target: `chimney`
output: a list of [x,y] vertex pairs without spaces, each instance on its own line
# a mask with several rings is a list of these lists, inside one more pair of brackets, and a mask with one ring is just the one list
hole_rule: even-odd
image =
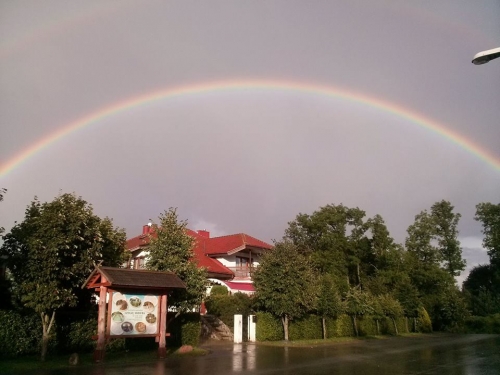
[[210,232],[205,230],[199,230],[197,231],[198,235],[199,235],[204,238],[210,238]]
[[143,225],[143,231],[142,233],[143,235],[148,234],[150,233],[151,225],[149,224],[145,225]]

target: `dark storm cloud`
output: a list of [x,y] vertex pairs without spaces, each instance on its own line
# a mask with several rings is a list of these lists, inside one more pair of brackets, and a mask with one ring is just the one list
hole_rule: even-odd
[[[356,92],[407,108],[466,137],[500,159],[498,117],[500,60],[476,67],[469,60],[480,50],[498,47],[500,4],[495,1],[467,4],[450,1],[400,4],[386,1],[318,2],[125,2],[119,1],[70,3],[62,1],[18,1],[0,3],[0,157],[3,163],[34,142],[84,116],[128,98],[179,85],[234,79],[273,79],[313,83]],[[381,213],[395,238],[401,243],[416,214],[442,199],[450,200],[461,215],[460,236],[481,238],[480,226],[473,219],[477,202],[500,201],[500,171],[454,143],[400,117],[362,104],[297,92],[264,92],[257,90],[242,90],[165,100],[111,116],[66,137],[38,153],[0,180],[0,186],[10,189],[1,205],[0,225],[8,228],[23,217],[24,209],[34,195],[49,201],[60,191],[75,191],[93,204],[98,214],[113,217],[116,224],[126,228],[129,235],[137,234],[143,224],[170,206],[179,207],[179,213],[194,226],[203,226],[218,234],[245,232],[266,240],[281,237],[288,222],[300,212],[309,213],[330,202],[362,207],[369,217]],[[463,250],[472,265],[478,252]]]

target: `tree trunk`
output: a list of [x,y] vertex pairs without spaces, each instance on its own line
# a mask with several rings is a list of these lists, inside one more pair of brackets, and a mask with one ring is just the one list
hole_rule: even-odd
[[358,285],[361,285],[360,271],[360,267],[359,262],[356,266],[357,277]]
[[353,325],[356,337],[358,337],[359,336],[358,331],[356,319],[356,315],[353,315],[352,317]]
[[414,331],[416,334],[417,330],[417,318],[415,317],[413,318],[414,326]]
[[393,318],[390,319],[394,322],[393,323],[395,331],[395,334],[398,335],[399,335],[395,319]]
[[41,354],[41,358],[40,356],[41,361],[45,361],[48,348],[48,344],[50,332],[52,326],[55,318],[55,311],[53,311],[52,316],[50,320],[48,315],[44,313],[41,313],[42,327],[42,331]]
[[409,318],[405,316],[405,324],[406,332],[409,333],[408,319]]
[[377,319],[375,319],[376,321],[377,335],[380,335],[379,322],[379,320]]
[[323,335],[323,339],[326,339],[327,337],[326,325],[326,321],[325,317],[322,317],[322,325]]
[[284,332],[284,340],[287,341],[289,340],[288,329],[288,315],[286,314],[285,313],[282,317],[283,328]]

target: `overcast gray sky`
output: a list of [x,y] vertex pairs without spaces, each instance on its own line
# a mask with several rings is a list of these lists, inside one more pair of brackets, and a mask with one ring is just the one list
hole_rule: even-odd
[[[168,97],[114,113],[50,143],[0,175],[0,186],[9,190],[0,206],[0,225],[8,228],[23,218],[25,208],[36,194],[43,201],[51,200],[60,192],[75,192],[93,204],[97,214],[110,217],[131,236],[139,234],[142,225],[173,205],[194,229],[208,229],[217,235],[244,232],[267,241],[281,238],[289,220],[330,203],[361,207],[369,215],[382,214],[393,236],[402,243],[415,215],[441,199],[449,200],[462,215],[459,234],[470,266],[487,260],[481,245],[480,225],[473,220],[477,202],[500,202],[500,59],[478,67],[470,63],[475,53],[500,46],[500,1],[478,1],[209,1],[19,1],[0,1],[0,161],[3,168],[28,149],[79,120],[124,101],[177,87],[201,86],[230,81],[241,86]],[[490,155],[489,164],[468,149],[391,110],[397,107],[451,131]],[[352,92],[355,100],[298,89],[307,85],[341,93]],[[258,88],[242,82],[265,82]],[[372,106],[374,99],[386,104]]]

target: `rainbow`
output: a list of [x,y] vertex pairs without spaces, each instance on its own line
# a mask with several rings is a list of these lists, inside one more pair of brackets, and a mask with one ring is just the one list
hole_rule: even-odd
[[222,81],[184,85],[156,91],[124,100],[102,108],[62,127],[56,131],[32,144],[8,160],[0,166],[0,177],[4,177],[10,172],[21,165],[39,152],[73,132],[111,117],[123,111],[137,108],[150,103],[178,97],[216,92],[225,92],[237,90],[250,90],[254,89],[272,91],[289,91],[326,96],[335,99],[341,99],[361,104],[397,116],[440,136],[464,149],[500,172],[500,159],[489,151],[482,148],[465,137],[441,124],[409,109],[396,104],[356,92],[338,88],[308,83],[272,80],[228,80]]

